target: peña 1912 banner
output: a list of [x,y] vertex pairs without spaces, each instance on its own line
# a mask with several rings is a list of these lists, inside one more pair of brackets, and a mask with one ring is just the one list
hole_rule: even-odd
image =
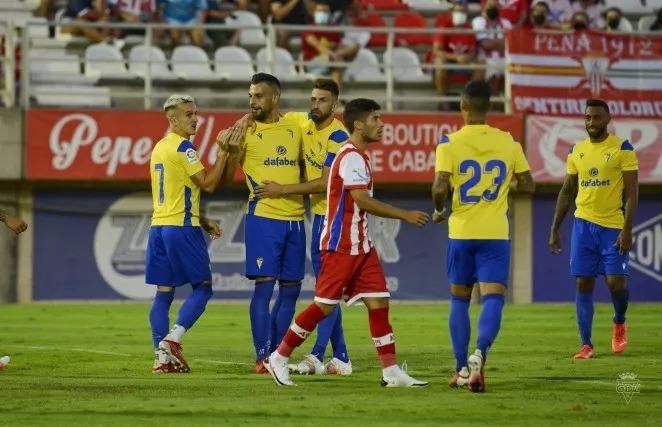
[[[145,284],[145,259],[152,209],[152,200],[149,192],[136,192],[104,190],[38,189],[33,192],[34,209],[33,227],[33,300],[143,300],[153,298],[155,288]],[[398,220],[370,217],[370,226],[372,238],[384,268],[388,286],[394,299],[411,300],[440,300],[449,298],[449,286],[445,272],[445,255],[448,231],[446,226],[429,225],[421,229]],[[214,299],[249,299],[253,291],[253,283],[245,278],[244,210],[247,193],[224,191],[213,196],[204,196],[202,207],[208,217],[218,222],[223,230],[221,238],[208,242],[213,280]],[[381,199],[406,209],[430,211],[431,201],[426,197],[388,193]],[[302,298],[312,298],[315,282],[310,262],[310,244],[312,221],[306,216],[307,259]],[[179,291],[178,298],[184,297],[189,291],[189,286]]]
[[513,112],[569,116],[583,116],[585,99],[598,98],[608,101],[613,117],[662,118],[662,35],[648,34],[613,34],[594,31],[548,32],[520,29],[507,32],[508,48],[509,79]]
[[[567,156],[572,146],[577,142],[585,139],[587,135],[583,118],[572,118],[530,115],[526,119],[526,154],[529,161],[534,179],[539,183],[562,182],[566,174],[566,166]],[[662,183],[662,120],[616,118],[611,120],[608,130],[612,133],[622,138],[627,139],[634,145],[639,163],[639,181],[645,183]]]
[[[148,166],[152,148],[168,131],[167,122],[162,112],[150,111],[109,111],[29,110],[27,114],[27,178],[38,180],[106,180],[139,181],[148,180],[150,175]],[[434,176],[434,156],[435,148],[441,136],[455,131],[462,126],[462,118],[456,114],[395,114],[385,113],[381,116],[385,123],[382,139],[368,150],[376,181],[383,183],[431,183]],[[197,134],[191,138],[198,149],[203,163],[208,166],[215,160],[217,152],[215,137],[219,131],[232,125],[244,113],[207,113],[201,112],[199,118]],[[523,140],[523,120],[521,116],[494,114],[490,119],[494,125],[511,133],[519,141]],[[243,181],[243,176],[239,170],[235,179]]]

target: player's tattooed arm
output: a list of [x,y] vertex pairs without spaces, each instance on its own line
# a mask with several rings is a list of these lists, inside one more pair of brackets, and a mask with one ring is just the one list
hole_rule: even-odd
[[432,188],[432,193],[433,203],[435,208],[438,212],[442,212],[444,210],[445,202],[450,192],[451,188],[450,179],[452,174],[448,172],[436,172],[435,179]]
[[535,183],[530,170],[525,172],[516,174],[516,181],[515,190],[517,193],[530,195],[534,193],[535,189]]
[[550,253],[557,254],[561,252],[561,243],[559,233],[560,226],[569,210],[572,203],[576,196],[578,188],[578,176],[575,174],[567,174],[561,190],[558,195],[553,222],[551,228],[549,244]]

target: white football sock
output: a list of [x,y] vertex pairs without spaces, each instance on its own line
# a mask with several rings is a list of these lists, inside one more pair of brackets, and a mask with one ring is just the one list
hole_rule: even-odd
[[173,328],[170,332],[166,338],[166,340],[170,340],[179,343],[182,339],[187,329],[183,327],[175,324]]
[[396,377],[400,369],[397,365],[394,365],[383,369],[383,376],[389,378]]

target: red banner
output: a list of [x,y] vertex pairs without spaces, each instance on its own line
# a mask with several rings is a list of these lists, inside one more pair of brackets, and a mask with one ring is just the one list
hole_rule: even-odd
[[[584,121],[580,118],[565,118],[545,116],[528,116],[526,120],[526,151],[534,179],[538,182],[562,182],[566,174],[566,159],[572,144],[587,138]],[[635,147],[639,163],[639,181],[647,183],[662,183],[662,122],[658,120],[613,119],[609,127],[610,132],[620,137],[628,139]]]
[[[30,110],[27,114],[27,178],[51,180],[149,180],[149,164],[152,146],[166,134],[168,127],[166,120],[162,112],[130,111],[94,111]],[[369,150],[373,169],[377,182],[390,183],[431,183],[434,175],[434,153],[436,145],[442,135],[455,131],[461,127],[463,121],[459,115],[443,114],[416,115],[384,113],[382,117],[385,123],[382,140]],[[198,149],[203,162],[207,167],[215,160],[218,148],[214,141],[218,132],[234,123],[244,113],[200,113],[198,131],[192,140]],[[522,141],[523,121],[521,115],[495,115],[489,118],[499,128],[511,132],[518,141]],[[239,171],[235,179],[243,181],[243,175]]]
[[560,33],[534,32],[530,30],[514,30],[507,33],[509,77],[513,112],[566,116],[583,116],[585,99],[598,98],[608,101],[613,117],[662,117],[662,79],[660,72],[662,68],[662,36],[614,34],[588,31],[579,31]]

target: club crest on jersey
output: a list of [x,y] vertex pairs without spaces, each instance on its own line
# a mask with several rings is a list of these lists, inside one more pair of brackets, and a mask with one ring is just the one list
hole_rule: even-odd
[[262,133],[257,133],[258,138],[261,139],[262,139]]
[[286,155],[287,153],[287,151],[285,147],[283,146],[277,146],[276,149],[277,155],[282,156]]
[[199,159],[196,150],[192,148],[188,148],[185,153],[189,164],[195,164],[199,162]]
[[259,270],[260,270],[263,263],[264,259],[263,257],[258,257],[256,260],[256,264]]
[[580,153],[580,158],[583,158],[584,156],[584,154],[582,153]]
[[605,161],[608,162],[611,156],[611,155],[612,154],[608,153],[606,154],[605,155]]
[[592,177],[596,177],[599,173],[599,170],[596,168],[591,168],[589,171],[589,175]]

